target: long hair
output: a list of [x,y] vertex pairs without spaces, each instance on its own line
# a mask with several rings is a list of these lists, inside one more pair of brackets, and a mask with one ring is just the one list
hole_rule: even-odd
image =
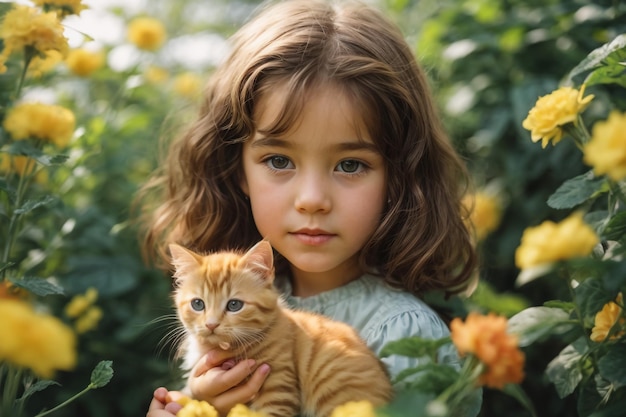
[[391,285],[416,294],[429,290],[444,290],[452,294],[466,287],[476,263],[475,249],[464,221],[466,214],[460,200],[470,182],[465,166],[451,145],[442,127],[425,74],[416,61],[400,30],[376,10],[362,3],[331,3],[320,0],[290,0],[268,6],[233,36],[231,54],[210,78],[198,116],[188,130],[171,144],[163,169],[155,175],[143,190],[144,194],[157,190],[158,207],[144,207],[147,216],[144,250],[155,251],[167,265],[167,243],[178,242],[200,252],[249,247],[261,238],[254,224],[249,203],[240,188],[242,172],[242,145],[255,133],[254,112],[260,96],[277,84],[288,88],[283,112],[272,130],[285,131],[297,119],[310,91],[331,84],[340,87],[362,118],[368,133],[385,159],[389,203],[377,228],[359,254],[363,269],[378,274]]

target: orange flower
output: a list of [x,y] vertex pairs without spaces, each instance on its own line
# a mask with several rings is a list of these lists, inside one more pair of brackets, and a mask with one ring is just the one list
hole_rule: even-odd
[[517,337],[507,333],[507,319],[491,313],[486,316],[475,313],[470,313],[464,322],[456,317],[451,323],[451,339],[461,355],[469,354],[473,355],[481,361],[486,368],[479,378],[478,383],[490,387],[501,389],[508,383],[520,383],[524,377],[523,367],[525,358],[523,353],[519,350]]
[[[615,324],[618,323],[623,327],[625,320],[622,316],[622,295],[620,292],[614,302],[610,302],[604,305],[602,309],[596,314],[590,339],[595,342],[600,342],[604,341]],[[621,330],[611,336],[610,339],[615,339],[621,337],[625,332]]]

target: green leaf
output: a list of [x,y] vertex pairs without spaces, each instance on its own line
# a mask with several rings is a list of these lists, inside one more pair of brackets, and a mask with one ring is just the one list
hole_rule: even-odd
[[626,87],[626,70],[626,65],[622,63],[615,64],[604,66],[595,70],[589,74],[585,81],[585,85],[606,84],[615,84]]
[[44,166],[59,165],[63,164],[69,157],[70,156],[61,154],[53,155],[48,155],[44,154],[37,157],[36,160]]
[[579,307],[583,318],[595,315],[608,301],[612,301],[615,297],[617,295],[605,289],[601,281],[597,279],[588,279],[577,286],[574,290],[574,300]]
[[530,307],[511,317],[508,321],[508,331],[519,336],[519,346],[527,346],[540,339],[558,330],[560,332],[575,326],[570,321],[568,313],[559,308],[541,307]]
[[15,265],[15,263],[10,261],[5,263],[0,261],[0,273],[1,273],[6,270],[10,268]]
[[[554,384],[559,397],[563,398],[571,394],[576,388],[582,379],[582,373],[579,365],[582,355],[580,351],[581,347],[581,339],[579,339],[574,343],[567,346],[549,363],[546,369],[546,374],[550,381]],[[582,344],[586,344],[583,340]]]
[[25,202],[21,207],[16,209],[15,212],[17,214],[24,214],[34,210],[39,207],[46,206],[58,200],[54,196],[48,195],[37,201],[32,201],[30,200]]
[[90,384],[91,388],[100,388],[105,386],[109,383],[113,376],[114,372],[112,366],[112,361],[100,361],[96,366],[92,372]]
[[496,313],[509,317],[528,307],[528,301],[518,294],[502,293],[496,293],[490,285],[485,282],[480,282],[470,298],[471,302],[481,306],[484,310]]
[[548,198],[547,203],[551,208],[558,209],[569,209],[583,203],[591,198],[597,193],[603,190],[606,183],[605,178],[595,178],[592,171],[586,173],[567,180]]
[[432,339],[426,339],[418,337],[411,337],[389,342],[382,348],[380,355],[382,357],[387,357],[394,354],[416,358],[428,356],[432,358],[436,357],[438,349],[447,344],[452,340],[448,337],[434,340]]
[[459,372],[450,366],[438,364],[433,362],[429,362],[417,367],[405,369],[398,374],[394,380],[394,384],[398,382],[411,379],[407,386],[422,392],[430,392],[438,394],[454,383],[459,377]]
[[95,287],[102,296],[113,296],[121,294],[135,287],[138,280],[139,273],[136,260],[129,256],[118,255],[120,256],[73,256],[69,258],[68,263],[70,270],[66,276],[62,277],[62,282],[63,286],[69,294],[76,294],[85,292],[89,287]]
[[413,390],[405,390],[407,391],[402,391],[395,395],[393,401],[380,409],[380,413],[377,412],[376,415],[385,416],[406,416],[407,410],[411,410],[411,415],[416,416],[428,416],[427,408],[428,404],[436,398],[433,394],[421,392]]
[[610,345],[605,355],[601,357],[598,363],[598,368],[601,376],[605,379],[610,382],[616,387],[621,387],[626,385],[626,343],[619,343]]
[[39,296],[44,296],[58,294],[64,294],[64,291],[62,287],[45,279],[37,277],[26,277],[19,279],[9,279],[15,286],[26,289],[30,292]]
[[611,293],[615,293],[619,292],[620,288],[626,286],[626,261],[623,260],[619,262],[613,261],[604,261],[603,263],[605,267],[602,271],[602,282],[605,289]]
[[610,385],[596,374],[594,378],[586,378],[581,382],[577,391],[578,398],[577,403],[578,416],[588,416],[598,409],[598,407],[602,400],[602,396],[607,393],[605,391],[607,384],[610,388]]
[[[594,410],[593,413],[588,415],[590,417],[624,417],[624,411],[626,408],[626,395],[624,395],[623,390],[619,390],[621,391],[614,392],[606,405],[602,406],[598,409]],[[584,414],[580,414],[581,416]]]
[[581,61],[575,68],[571,70],[566,79],[569,83],[573,83],[572,81],[574,77],[592,70],[602,65],[604,61],[610,60],[610,62],[614,62],[614,59],[621,55],[626,47],[626,34],[619,35],[609,43],[605,44],[589,53],[586,58]]
[[557,308],[562,310],[568,313],[570,313],[574,310],[576,306],[575,304],[576,303],[559,300],[550,300],[543,303],[543,306],[551,308]]
[[30,141],[24,140],[20,140],[14,142],[9,146],[3,150],[12,155],[19,155],[26,156],[37,159],[45,154],[38,148],[32,145]]
[[626,211],[621,211],[613,216],[609,221],[602,232],[602,236],[607,240],[619,240],[623,238],[626,234]]
[[24,401],[30,397],[30,396],[35,393],[43,390],[53,385],[61,386],[58,382],[50,380],[42,380],[34,383],[34,384],[27,386],[23,394],[18,401]]
[[504,386],[502,391],[506,394],[514,398],[530,413],[532,417],[536,417],[537,415],[532,402],[528,396],[525,392],[519,385],[515,384],[508,384]]

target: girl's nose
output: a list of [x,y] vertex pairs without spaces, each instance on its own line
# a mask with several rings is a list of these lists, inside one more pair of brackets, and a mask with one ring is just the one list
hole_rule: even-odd
[[330,185],[323,175],[311,173],[306,175],[302,175],[301,180],[295,183],[296,188],[295,193],[295,208],[300,212],[305,213],[328,212],[331,208],[331,194]]

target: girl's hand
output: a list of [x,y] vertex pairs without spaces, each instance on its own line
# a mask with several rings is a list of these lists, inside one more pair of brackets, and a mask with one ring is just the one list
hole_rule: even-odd
[[152,401],[151,402],[146,417],[173,417],[182,407],[181,405],[175,402],[177,392],[168,392],[167,388],[160,387],[155,390]]
[[[211,350],[196,365],[192,371],[192,376],[188,382],[193,398],[207,401],[222,415],[226,415],[231,408],[238,404],[248,404],[258,392],[268,375],[270,370],[269,365],[263,364],[257,367],[255,361],[251,359],[245,360],[235,363],[229,356],[229,352],[221,350]],[[159,415],[149,417],[161,417]]]

